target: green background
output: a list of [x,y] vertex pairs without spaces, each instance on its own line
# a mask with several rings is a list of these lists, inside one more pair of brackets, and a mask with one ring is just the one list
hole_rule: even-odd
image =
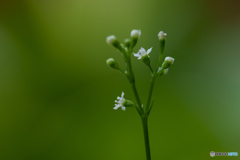
[[[159,50],[157,35],[160,29],[167,33],[165,56],[171,56],[176,59],[167,76],[157,80],[153,95],[155,102],[149,120],[150,143],[153,160],[181,160],[202,160],[213,159],[209,156],[210,151],[221,152],[240,152],[240,74],[239,70],[240,48],[240,20],[239,1],[195,0],[157,0],[145,1],[83,0],[0,0],[0,159],[5,160],[134,160],[145,160],[145,153],[141,121],[135,109],[130,108],[125,111],[120,110],[113,110],[115,98],[124,90],[126,99],[134,100],[134,96],[126,78],[119,73],[109,68],[105,63],[106,59],[112,57],[124,68],[124,64],[121,55],[112,47],[106,44],[106,37],[114,33],[120,41],[130,36],[131,29],[141,29],[142,34],[135,52],[141,47],[147,48],[154,47],[150,55],[152,65],[156,66]],[[137,86],[141,99],[145,104],[149,85],[150,75],[147,67],[140,61],[133,57],[133,67],[135,72]],[[215,159],[238,159],[239,157],[215,157]]]

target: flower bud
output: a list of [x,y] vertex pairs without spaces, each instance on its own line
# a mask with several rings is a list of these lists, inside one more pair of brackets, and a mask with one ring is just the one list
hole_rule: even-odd
[[163,54],[164,53],[165,45],[165,37],[167,34],[162,31],[160,31],[158,35],[158,37],[160,44],[160,54]]
[[135,29],[131,31],[131,43],[130,47],[132,48],[136,46],[134,45],[136,45],[139,38],[140,38],[141,32],[140,30],[135,30]]
[[124,45],[128,48],[129,48],[131,43],[131,39],[129,38],[128,38],[124,40]]
[[162,65],[162,68],[165,69],[169,68],[173,63],[174,62],[174,58],[170,57],[166,57]]
[[168,68],[163,71],[164,75],[168,74],[169,69]]
[[106,41],[109,45],[113,45],[117,40],[117,38],[113,35],[111,35],[107,37]]
[[165,35],[166,36],[168,35],[162,31],[160,31],[158,35],[158,39],[161,40],[165,39]]
[[128,100],[125,99],[124,104],[123,102],[123,106],[128,107],[133,107],[134,105],[134,103],[132,101]]
[[120,43],[114,35],[111,35],[107,37],[106,40],[106,41],[108,44],[113,46],[121,51],[123,51],[123,49]]
[[142,57],[143,62],[147,65],[150,65],[150,59],[148,55],[146,54],[147,55],[143,56]]
[[140,38],[141,32],[142,31],[138,30],[135,29],[131,31],[131,38],[138,39]]
[[160,76],[166,75],[167,74],[169,69],[168,68],[166,69],[162,69],[162,67],[159,67],[158,72],[157,70],[157,75]]
[[106,62],[108,66],[109,66],[114,69],[119,70],[119,67],[117,63],[113,58],[109,58]]

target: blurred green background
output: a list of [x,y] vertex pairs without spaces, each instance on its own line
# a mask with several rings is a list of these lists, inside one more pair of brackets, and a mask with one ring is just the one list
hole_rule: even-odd
[[[145,160],[145,152],[141,122],[135,109],[128,109],[124,112],[120,110],[113,110],[115,98],[124,90],[126,99],[134,99],[133,93],[125,77],[105,65],[106,59],[113,57],[124,67],[121,56],[113,47],[106,44],[106,36],[114,34],[121,40],[130,36],[131,29],[141,29],[142,34],[139,42],[135,49],[135,53],[141,46],[147,48],[154,47],[151,55],[152,65],[155,67],[159,52],[157,34],[161,29],[168,34],[166,44],[165,56],[171,56],[175,58],[175,63],[171,68],[168,75],[158,80],[154,89],[155,104],[149,119],[150,145],[153,160],[170,160],[174,159],[183,160],[204,160],[211,159],[209,151],[222,152],[240,152],[240,75],[239,71],[240,65],[240,13],[238,0],[225,1],[221,0],[157,0],[148,1],[126,0],[119,1],[107,0],[40,0],[0,0],[0,159],[5,160],[139,160]],[[134,58],[133,65],[135,72],[137,86],[142,100],[145,104],[147,95],[150,77],[148,69],[144,64]],[[214,157],[218,159],[236,159],[240,157]]]

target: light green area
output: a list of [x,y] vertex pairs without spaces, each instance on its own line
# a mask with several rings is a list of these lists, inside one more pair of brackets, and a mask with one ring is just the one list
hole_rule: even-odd
[[[171,67],[168,75],[156,81],[153,96],[155,105],[149,118],[149,134],[152,160],[170,159],[187,160],[205,160],[210,159],[210,151],[221,152],[240,152],[240,117],[240,82],[239,64],[240,54],[240,29],[237,20],[226,21],[221,16],[221,9],[211,8],[210,2],[197,0],[193,2],[173,0],[147,1],[73,0],[68,1],[60,0],[25,0],[19,1],[13,0],[0,2],[0,154],[0,159],[7,160],[134,160],[145,160],[145,153],[141,120],[133,108],[129,108],[124,112],[120,110],[113,110],[115,98],[124,90],[126,99],[134,100],[134,96],[126,78],[106,65],[106,60],[111,57],[117,61],[120,67],[124,67],[121,55],[112,47],[106,44],[106,36],[114,34],[121,40],[130,36],[131,29],[141,29],[142,34],[138,44],[135,48],[135,53],[141,47],[148,48],[153,47],[150,57],[152,65],[156,67],[159,51],[157,35],[160,29],[167,33],[165,55],[175,57],[175,63]],[[133,57],[133,67],[140,96],[146,105],[150,77],[148,68],[140,61]],[[218,159],[236,159],[239,157],[214,157]]]

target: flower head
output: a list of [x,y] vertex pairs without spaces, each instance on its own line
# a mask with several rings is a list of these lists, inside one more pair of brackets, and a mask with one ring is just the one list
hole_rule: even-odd
[[142,59],[142,57],[146,56],[150,57],[149,56],[150,51],[151,53],[152,47],[146,51],[142,46],[138,53],[133,53],[135,57],[138,57],[138,59]]
[[121,97],[117,97],[117,100],[114,101],[118,104],[115,104],[115,107],[112,109],[117,110],[120,106],[121,108],[124,112],[126,108],[127,107],[123,106],[124,101],[125,103],[124,92],[122,92]]
[[161,40],[165,38],[166,35],[167,37],[167,33],[165,33],[162,31],[160,31],[158,35],[159,40]]
[[140,38],[141,32],[141,30],[137,30],[135,29],[131,31],[131,37],[134,38],[138,38],[136,39]]

